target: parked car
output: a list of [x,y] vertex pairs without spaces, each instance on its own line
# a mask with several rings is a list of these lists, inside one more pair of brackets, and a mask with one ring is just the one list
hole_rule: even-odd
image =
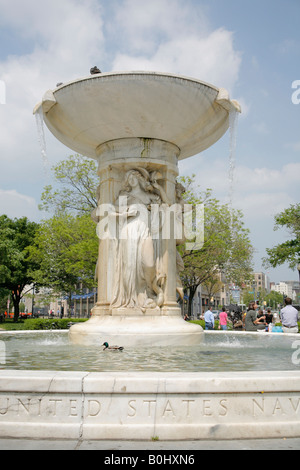
[[219,310],[212,310],[212,312],[216,321],[217,319],[218,321],[220,312]]

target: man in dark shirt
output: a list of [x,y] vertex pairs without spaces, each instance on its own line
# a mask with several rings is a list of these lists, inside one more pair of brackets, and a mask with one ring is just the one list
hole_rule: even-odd
[[271,310],[272,309],[268,308],[265,317],[266,324],[269,325],[271,323],[273,323],[273,316],[271,312]]

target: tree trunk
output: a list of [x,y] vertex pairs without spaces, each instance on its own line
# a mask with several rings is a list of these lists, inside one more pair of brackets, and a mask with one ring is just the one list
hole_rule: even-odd
[[18,288],[14,290],[11,291],[12,295],[12,299],[14,307],[14,322],[18,322],[20,310],[21,290],[22,292],[21,286],[18,286]]
[[189,289],[188,310],[188,316],[191,317],[192,313],[192,309],[193,299],[198,287],[198,285],[194,286],[190,286]]
[[17,298],[13,297],[14,312],[14,316],[13,320],[14,322],[18,322],[20,310],[20,299],[18,296]]

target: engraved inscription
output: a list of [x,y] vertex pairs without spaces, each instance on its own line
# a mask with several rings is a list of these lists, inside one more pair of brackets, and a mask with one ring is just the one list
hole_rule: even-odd
[[252,414],[254,417],[259,416],[269,416],[290,415],[288,416],[298,415],[300,410],[300,397],[283,397],[279,397],[273,398],[267,397],[253,398],[252,401],[253,408],[252,409]]
[[55,418],[59,416],[63,416],[67,418],[76,418],[81,415],[81,401],[75,398],[69,399],[65,399],[53,397],[47,397],[41,398],[35,397],[31,398],[11,396],[10,397],[4,396],[0,396],[0,421],[2,416],[6,418],[8,417],[15,416],[21,418]]
[[184,421],[189,423],[206,422],[224,422],[233,421],[238,422],[243,414],[254,420],[261,419],[287,418],[296,420],[300,419],[300,395],[293,392],[289,395],[281,394],[276,395],[269,393],[239,396],[234,395],[220,396],[216,395],[158,396],[146,397],[142,395],[130,396],[111,395],[82,397],[76,396],[68,397],[64,395],[46,395],[42,397],[11,394],[9,395],[2,393],[0,397],[0,422],[9,420],[20,421],[29,419],[37,421],[67,419],[71,422],[75,420],[87,419],[91,422],[119,422],[119,420],[132,424],[139,422],[148,422],[175,423]]
[[164,400],[148,399],[141,400],[133,399],[128,401],[127,418],[134,418],[142,415],[148,418],[160,417],[163,418],[174,418],[178,417],[183,418],[195,418],[201,416],[207,417],[214,416],[223,417],[227,416],[229,404],[228,399],[222,399],[224,398],[216,400],[208,399],[195,400],[197,399],[168,399]]

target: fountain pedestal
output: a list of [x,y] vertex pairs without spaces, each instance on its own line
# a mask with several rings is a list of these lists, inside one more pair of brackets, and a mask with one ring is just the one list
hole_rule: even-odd
[[225,133],[229,125],[229,114],[240,110],[238,103],[230,100],[226,91],[200,81],[180,76],[147,72],[121,72],[95,75],[67,83],[47,92],[34,111],[42,114],[47,127],[60,141],[75,151],[98,161],[100,184],[98,189],[99,203],[93,214],[100,240],[97,269],[98,281],[98,301],[92,311],[92,318],[84,324],[71,326],[70,335],[72,341],[81,343],[98,342],[119,343],[124,346],[147,345],[170,345],[176,343],[187,345],[197,343],[203,332],[200,326],[187,323],[182,319],[175,292],[183,294],[178,275],[183,263],[175,247],[184,241],[184,236],[177,233],[177,227],[184,228],[182,221],[183,203],[176,180],[178,173],[177,159],[183,159],[200,152],[212,145]]
[[[136,138],[125,138],[111,141],[100,145],[97,150],[99,166],[98,171],[100,180],[99,193],[99,205],[94,218],[98,221],[99,249],[99,256],[97,268],[98,282],[98,301],[92,311],[92,318],[84,324],[71,326],[70,337],[73,342],[85,343],[106,341],[112,344],[121,344],[125,346],[141,346],[183,344],[198,344],[202,328],[198,326],[186,323],[182,318],[176,295],[177,275],[176,258],[176,240],[172,231],[174,225],[172,220],[164,220],[165,225],[171,221],[169,237],[163,238],[161,233],[152,233],[150,238],[146,233],[148,248],[156,250],[156,277],[163,276],[163,286],[158,288],[163,292],[159,303],[157,299],[158,294],[154,292],[151,285],[141,286],[139,276],[143,276],[143,266],[137,266],[138,274],[133,277],[131,284],[126,283],[132,274],[132,265],[120,267],[121,273],[116,273],[121,249],[130,250],[130,254],[134,259],[134,264],[140,261],[137,250],[141,250],[143,241],[137,236],[135,241],[127,244],[127,240],[117,240],[119,233],[108,235],[107,224],[115,222],[112,232],[119,232],[119,222],[115,219],[109,220],[109,209],[113,210],[112,201],[117,201],[127,176],[132,172],[136,172],[142,176],[145,183],[153,173],[158,177],[170,206],[176,204],[175,190],[178,167],[177,163],[180,150],[176,145],[158,139]],[[131,292],[122,292],[123,302],[112,305],[113,297],[119,294],[117,283],[124,285]],[[134,223],[139,230],[138,213],[136,217],[127,217],[126,223]],[[142,295],[144,289],[152,291],[152,296],[145,301]],[[161,210],[160,205],[152,202],[152,211]],[[144,194],[157,197],[159,191],[154,192],[149,191]],[[139,206],[139,201],[133,200],[129,207]],[[145,207],[141,200],[141,211]],[[124,196],[131,196],[131,190]],[[150,217],[151,208],[147,208]],[[124,244],[120,250],[120,243]]]

